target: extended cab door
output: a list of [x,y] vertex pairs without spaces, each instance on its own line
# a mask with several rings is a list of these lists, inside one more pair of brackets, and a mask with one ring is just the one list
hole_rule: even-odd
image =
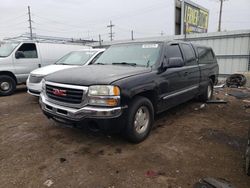
[[19,83],[21,83],[25,82],[28,77],[29,73],[33,70],[39,67],[40,61],[38,55],[38,51],[35,43],[23,43],[16,51],[13,55],[13,63],[16,75],[17,78]]
[[185,84],[187,87],[186,97],[190,99],[194,98],[198,93],[199,92],[200,76],[200,68],[198,62],[198,58],[197,58],[194,50],[191,44],[185,43],[183,43],[180,45],[184,56],[185,62],[185,73],[184,71],[185,79]]
[[[184,66],[182,67],[168,68],[163,72],[160,74],[160,78],[161,82],[159,86],[160,94],[160,99],[161,99],[158,107],[159,111],[163,111],[177,105],[186,101],[189,99],[186,95],[187,89],[189,89],[189,83],[187,82],[187,78],[188,74],[186,73],[188,68]],[[169,58],[179,58],[183,59],[183,62],[185,60],[179,44],[177,43],[172,43],[167,46],[165,50],[165,59],[167,62]]]

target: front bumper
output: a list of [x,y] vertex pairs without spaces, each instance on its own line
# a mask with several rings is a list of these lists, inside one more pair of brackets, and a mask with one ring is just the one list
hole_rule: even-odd
[[107,107],[101,107],[85,106],[79,109],[71,108],[72,107],[67,107],[55,104],[48,101],[44,94],[42,94],[41,93],[39,102],[43,111],[47,116],[52,117],[58,119],[58,118],[63,120],[70,121],[78,122],[88,118],[89,119],[93,118],[94,119],[105,119],[116,118],[122,115],[123,107],[115,107],[111,108]]

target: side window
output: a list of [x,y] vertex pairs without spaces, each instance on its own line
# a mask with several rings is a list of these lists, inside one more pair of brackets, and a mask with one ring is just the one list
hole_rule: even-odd
[[196,59],[194,50],[190,45],[186,44],[182,44],[182,48],[185,56],[186,64],[187,65],[195,65],[196,63]]
[[95,56],[89,64],[89,65],[94,64],[99,57],[104,53],[102,52],[99,53],[99,54]]
[[211,49],[206,48],[202,47],[199,47],[197,48],[198,52],[199,60],[201,64],[209,64],[214,62],[214,55]]
[[16,54],[16,59],[18,55],[19,60],[21,58],[38,58],[36,46],[34,43],[24,43],[24,45],[23,43],[17,51]]
[[167,58],[175,57],[179,57],[183,59],[183,58],[180,48],[178,44],[173,44],[175,45],[171,45],[167,47],[167,52],[166,50]]

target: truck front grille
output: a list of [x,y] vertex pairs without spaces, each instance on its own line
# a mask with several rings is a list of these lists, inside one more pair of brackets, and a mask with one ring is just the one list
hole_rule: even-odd
[[83,90],[70,88],[58,86],[46,84],[46,95],[50,98],[54,100],[67,103],[78,104],[82,103],[83,98],[83,94],[84,94]]
[[30,83],[40,83],[41,81],[44,77],[45,76],[40,76],[30,75],[29,80]]

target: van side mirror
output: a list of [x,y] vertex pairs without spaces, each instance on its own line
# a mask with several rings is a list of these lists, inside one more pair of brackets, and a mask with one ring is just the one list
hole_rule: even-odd
[[164,60],[163,64],[163,68],[173,68],[182,67],[184,66],[184,62],[182,58],[178,57],[172,57],[168,59],[167,59]]
[[23,52],[22,51],[18,51],[15,53],[15,57],[16,59],[23,58],[25,57]]

